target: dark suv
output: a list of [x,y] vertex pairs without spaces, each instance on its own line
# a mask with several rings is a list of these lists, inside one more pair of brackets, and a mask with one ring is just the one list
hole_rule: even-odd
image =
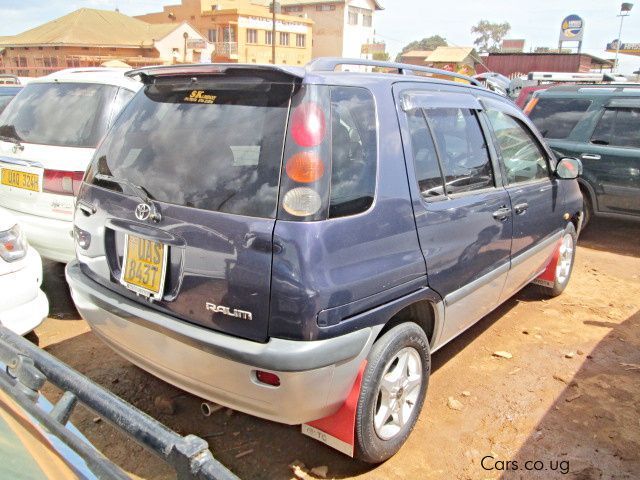
[[[121,355],[161,378],[199,396],[254,415],[287,424],[303,424],[303,432],[367,462],[380,462],[394,454],[407,438],[423,405],[430,371],[430,355],[529,283],[536,280],[547,295],[560,295],[570,278],[583,201],[576,180],[581,163],[569,157],[558,162],[530,121],[508,100],[474,84],[474,79],[442,71],[405,65],[338,59],[318,59],[304,68],[246,65],[202,65],[150,68],[130,72],[146,84],[121,114],[95,154],[79,194],[75,218],[76,258],[65,270],[75,303],[96,334]],[[337,65],[368,65],[396,69],[399,74],[336,72]],[[413,69],[464,80],[469,83],[412,75]]]
[[559,156],[570,156],[580,158],[584,166],[584,172],[579,181],[585,203],[585,227],[592,215],[640,220],[640,84],[622,85],[584,85],[555,87],[539,93],[532,102],[531,119]]

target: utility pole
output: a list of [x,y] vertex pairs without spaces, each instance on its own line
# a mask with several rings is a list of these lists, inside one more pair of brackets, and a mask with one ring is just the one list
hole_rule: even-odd
[[276,64],[276,13],[280,13],[280,4],[273,0],[270,7],[272,12],[272,64]]
[[621,33],[622,35],[623,22],[624,18],[630,15],[630,12],[633,6],[633,3],[622,3],[620,13],[617,17],[620,17],[620,24],[619,31],[617,39],[616,52],[614,63],[614,73],[618,73],[618,59],[621,43],[622,45]]

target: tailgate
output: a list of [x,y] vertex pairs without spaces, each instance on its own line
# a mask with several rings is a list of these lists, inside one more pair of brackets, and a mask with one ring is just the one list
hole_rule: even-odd
[[268,333],[273,231],[275,224],[279,179],[286,123],[293,86],[292,78],[271,78],[273,71],[257,75],[241,74],[230,79],[228,75],[164,79],[143,89],[125,109],[97,152],[79,197],[79,209],[76,213],[77,234],[91,240],[77,250],[83,270],[96,280],[124,295],[185,320],[220,331],[258,341],[266,341]]

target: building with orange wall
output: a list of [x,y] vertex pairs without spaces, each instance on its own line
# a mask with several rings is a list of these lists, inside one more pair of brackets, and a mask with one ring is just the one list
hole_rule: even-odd
[[[135,18],[151,23],[188,22],[213,44],[213,62],[272,63],[272,15],[265,2],[253,3],[248,0],[182,0],[181,4],[164,6],[162,11],[139,16]],[[276,64],[303,65],[312,59],[312,44],[313,20],[292,15],[276,14]]]
[[152,65],[202,61],[210,59],[213,47],[187,22],[151,24],[122,14],[118,12],[83,8],[17,35],[0,38],[0,73],[22,76],[41,76],[64,68],[100,66],[104,62],[119,60],[133,67]]

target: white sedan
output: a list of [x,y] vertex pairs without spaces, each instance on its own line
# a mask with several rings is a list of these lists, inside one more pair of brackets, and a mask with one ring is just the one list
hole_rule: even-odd
[[36,327],[47,317],[49,310],[49,304],[46,296],[40,288],[42,281],[42,262],[40,256],[36,250],[30,247],[24,234],[13,215],[0,208],[0,323],[18,334],[23,335],[31,331]]

